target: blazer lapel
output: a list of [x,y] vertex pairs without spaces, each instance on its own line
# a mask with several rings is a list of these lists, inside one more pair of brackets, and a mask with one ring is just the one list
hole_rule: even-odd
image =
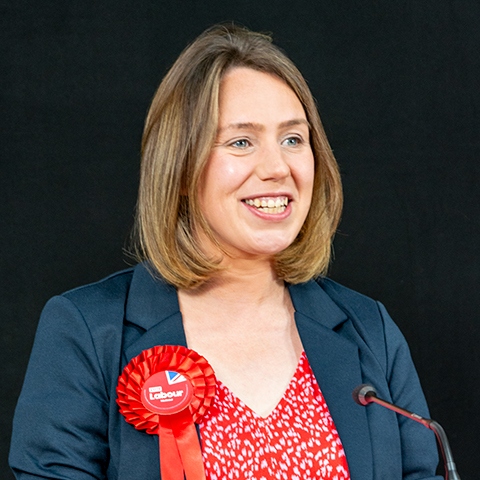
[[135,268],[126,308],[126,320],[135,327],[137,334],[133,334],[125,340],[124,351],[124,360],[125,364],[144,350],[159,345],[179,345],[186,346],[186,339],[179,307],[177,292],[175,288],[161,280],[153,277],[144,264],[139,264]]
[[299,333],[309,362],[326,401],[337,430],[340,436],[346,455],[351,477],[355,479],[373,479],[372,460],[369,431],[365,408],[356,404],[352,398],[352,392],[356,386],[362,383],[362,375],[359,356],[358,346],[335,331],[345,322],[349,321],[347,315],[338,307],[318,284],[312,281],[305,284],[290,286],[289,289],[296,312],[295,317]]

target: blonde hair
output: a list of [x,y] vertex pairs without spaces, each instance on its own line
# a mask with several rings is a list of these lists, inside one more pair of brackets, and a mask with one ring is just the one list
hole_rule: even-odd
[[342,205],[342,190],[338,167],[323,129],[313,97],[302,75],[288,57],[272,43],[270,37],[235,25],[219,25],[207,30],[182,52],[161,83],[153,99],[146,121],[142,143],[142,158],[139,193],[136,216],[137,258],[147,261],[154,270],[168,282],[179,288],[193,288],[205,282],[222,268],[217,261],[204,256],[194,232],[200,227],[211,240],[215,239],[200,210],[198,200],[198,186],[217,134],[220,83],[226,72],[235,67],[245,67],[275,75],[284,81],[296,94],[303,106],[310,126],[311,144],[315,160],[315,174],[312,204],[303,226],[294,242],[274,257],[274,267],[279,278],[291,283],[300,283],[326,273],[330,260],[332,240],[339,221]]

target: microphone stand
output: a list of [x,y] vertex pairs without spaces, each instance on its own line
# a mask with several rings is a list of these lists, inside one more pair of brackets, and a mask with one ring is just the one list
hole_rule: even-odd
[[445,469],[445,480],[461,480],[457,470],[446,434],[442,426],[434,420],[422,417],[405,409],[379,398],[374,387],[370,385],[361,385],[353,391],[353,397],[356,402],[361,405],[366,406],[371,403],[375,403],[413,420],[420,423],[434,432],[444,461]]

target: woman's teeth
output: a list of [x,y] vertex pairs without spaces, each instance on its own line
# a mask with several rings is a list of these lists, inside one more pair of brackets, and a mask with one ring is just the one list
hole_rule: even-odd
[[289,201],[288,197],[277,197],[275,198],[259,198],[249,199],[245,200],[245,203],[256,208],[260,211],[265,213],[274,214],[283,213],[288,205]]

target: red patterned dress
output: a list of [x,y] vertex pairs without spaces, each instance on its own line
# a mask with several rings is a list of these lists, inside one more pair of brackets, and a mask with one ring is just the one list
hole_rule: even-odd
[[264,418],[254,412],[221,383],[217,381],[217,392],[213,403],[204,417],[200,426],[204,464],[208,480],[244,479],[261,480],[317,480],[321,479],[336,480],[350,480],[349,473],[344,451],[327,406],[308,362],[305,352],[303,352],[293,377],[282,398],[270,415]]

